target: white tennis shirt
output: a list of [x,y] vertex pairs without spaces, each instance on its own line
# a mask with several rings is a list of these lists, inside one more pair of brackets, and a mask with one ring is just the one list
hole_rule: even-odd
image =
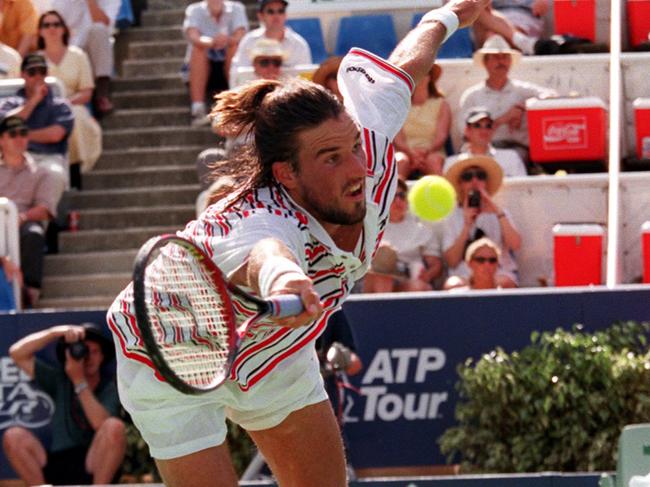
[[[362,234],[354,252],[340,250],[321,225],[303,209],[280,187],[258,189],[233,207],[223,211],[223,202],[212,205],[196,220],[189,223],[180,235],[193,241],[211,257],[227,276],[245,261],[255,243],[265,238],[278,238],[292,251],[305,273],[311,278],[325,308],[325,313],[309,325],[296,329],[280,327],[269,322],[245,322],[253,314],[239,302],[234,303],[240,326],[241,344],[231,371],[231,380],[236,380],[243,391],[248,390],[282,364],[289,364],[304,347],[314,347],[314,342],[323,331],[329,317],[349,294],[355,282],[365,274],[383,233],[387,221],[390,204],[394,196],[397,178],[392,140],[403,124],[409,109],[414,82],[407,73],[367,51],[352,49],[343,60],[338,75],[339,86],[345,100],[346,110],[359,125],[367,162],[366,194],[367,208]],[[136,328],[131,283],[116,299],[106,316],[121,351],[126,357],[151,365]]]

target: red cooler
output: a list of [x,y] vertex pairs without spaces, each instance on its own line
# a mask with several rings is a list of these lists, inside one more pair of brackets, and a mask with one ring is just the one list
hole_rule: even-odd
[[600,98],[594,97],[573,98],[529,99],[526,103],[531,160],[538,163],[549,162],[594,161],[606,159],[606,106]]
[[593,42],[595,41],[596,25],[596,4],[595,0],[554,0],[554,12],[555,34],[565,34],[588,39]]
[[642,234],[642,249],[643,271],[643,283],[650,283],[650,221],[645,221],[641,228]]
[[636,98],[633,103],[635,118],[636,143],[637,157],[640,159],[650,159],[650,98]]
[[597,285],[602,284],[602,266],[604,231],[603,226],[596,224],[557,224],[553,226],[554,248],[555,286],[564,286]]
[[649,40],[650,28],[650,0],[627,0],[627,12],[629,36],[631,46],[634,47]]

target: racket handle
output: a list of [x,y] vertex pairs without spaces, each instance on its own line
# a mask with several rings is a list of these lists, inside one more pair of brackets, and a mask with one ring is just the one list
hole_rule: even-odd
[[301,296],[288,294],[286,295],[278,295],[266,300],[269,305],[269,312],[271,316],[281,318],[298,315],[304,311],[304,306],[300,297]]

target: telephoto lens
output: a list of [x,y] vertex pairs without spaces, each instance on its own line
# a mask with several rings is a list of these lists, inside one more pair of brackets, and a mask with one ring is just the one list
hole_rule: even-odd
[[84,341],[80,340],[81,341],[74,342],[69,344],[68,347],[71,357],[77,360],[80,360],[84,358],[88,355],[88,348]]

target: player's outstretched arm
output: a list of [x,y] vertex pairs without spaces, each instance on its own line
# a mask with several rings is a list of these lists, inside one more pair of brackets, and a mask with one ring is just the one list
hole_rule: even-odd
[[433,10],[427,13],[419,24],[400,42],[391,55],[389,59],[393,64],[403,69],[413,77],[416,83],[430,70],[434,62],[437,51],[448,33],[447,29],[453,30],[457,27],[465,27],[471,25],[485,8],[490,4],[490,0],[452,0],[442,8]]

